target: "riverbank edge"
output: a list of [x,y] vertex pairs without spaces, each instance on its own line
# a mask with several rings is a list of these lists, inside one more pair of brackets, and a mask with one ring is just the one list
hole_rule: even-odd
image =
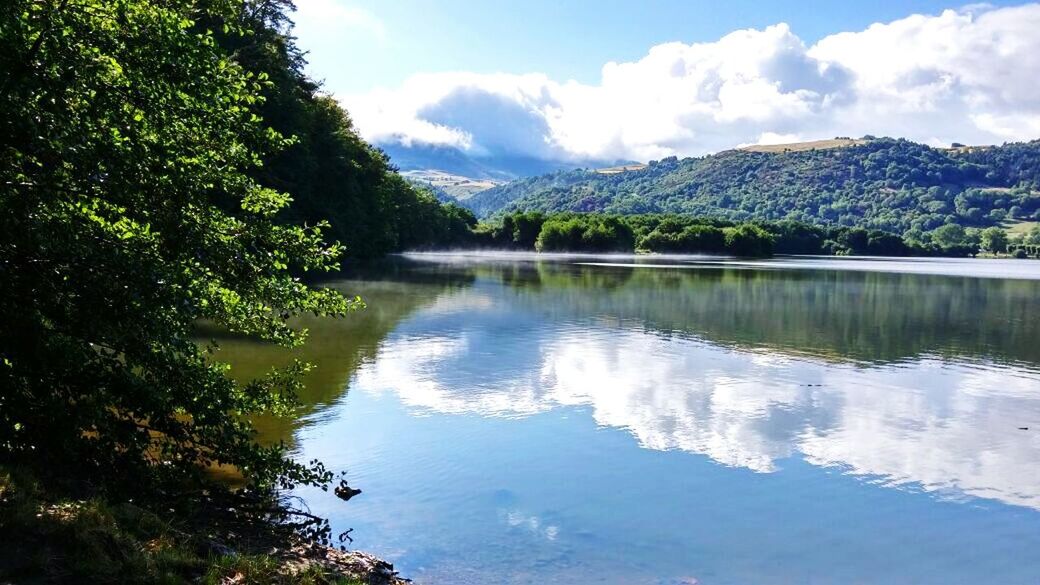
[[282,585],[402,585],[410,581],[398,575],[391,563],[362,551],[340,550],[305,540],[293,531],[273,522],[252,523],[242,529],[220,530],[183,521],[172,508],[138,506],[134,501],[117,502],[98,497],[82,500],[51,496],[33,477],[16,467],[0,465],[0,585],[48,583],[142,583],[228,585],[259,583]]

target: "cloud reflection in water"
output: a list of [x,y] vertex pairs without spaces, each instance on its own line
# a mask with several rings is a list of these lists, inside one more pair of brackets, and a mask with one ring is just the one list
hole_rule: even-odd
[[1040,510],[1040,432],[1018,428],[1040,426],[1040,376],[1035,371],[982,361],[976,363],[924,356],[907,363],[843,364],[808,357],[721,346],[693,337],[661,333],[628,323],[574,319],[545,321],[538,314],[478,287],[440,299],[408,320],[383,343],[377,358],[359,369],[352,387],[372,392],[391,391],[415,411],[518,418],[560,407],[588,407],[598,425],[626,429],[646,449],[683,451],[706,456],[719,464],[772,474],[782,460],[796,454],[815,465],[830,466],[889,485],[916,487],[947,498],[982,497]]

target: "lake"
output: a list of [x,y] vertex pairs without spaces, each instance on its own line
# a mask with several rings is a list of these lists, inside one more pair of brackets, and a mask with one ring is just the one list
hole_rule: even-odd
[[[287,440],[301,459],[320,458],[332,469],[343,469],[362,494],[346,503],[317,490],[298,491],[312,511],[331,518],[334,534],[352,527],[353,547],[384,557],[417,583],[862,584],[1040,584],[1040,261],[795,258],[748,262],[692,257],[552,256],[513,254],[413,254],[326,284],[365,298],[370,308],[343,320],[303,320],[312,333],[307,346],[290,355],[315,363],[298,419],[260,422],[265,438]],[[220,355],[239,377],[254,375],[291,358],[285,350],[237,339],[222,339]]]

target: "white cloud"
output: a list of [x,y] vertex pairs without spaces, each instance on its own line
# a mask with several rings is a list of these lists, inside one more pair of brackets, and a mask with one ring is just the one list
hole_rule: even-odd
[[889,23],[872,25],[865,30],[830,35],[809,48],[785,23],[758,30],[739,30],[709,43],[655,45],[640,61],[605,64],[598,85],[553,80],[543,75],[449,73],[416,75],[398,88],[342,97],[364,135],[374,141],[415,141],[456,146],[476,154],[514,154],[548,159],[611,158],[651,159],[669,155],[695,155],[749,143],[868,134],[900,136],[931,143],[988,143],[1036,138],[1040,133],[1040,93],[1035,90],[1040,74],[1040,3],[998,10],[979,5],[934,16],[915,15]]

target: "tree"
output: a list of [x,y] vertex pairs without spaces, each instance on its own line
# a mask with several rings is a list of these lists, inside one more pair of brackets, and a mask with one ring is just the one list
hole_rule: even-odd
[[946,248],[950,248],[965,244],[967,240],[967,235],[965,230],[961,225],[952,224],[946,224],[932,231],[932,240],[941,247]]
[[530,212],[526,213],[517,213],[512,216],[513,222],[512,239],[515,244],[522,249],[532,249],[535,245],[538,236],[545,221],[545,217],[542,213],[536,212]]
[[641,238],[637,247],[643,250],[655,252],[704,253],[719,253],[724,251],[725,245],[725,237],[722,229],[713,226],[698,224],[688,225],[684,227],[680,225],[678,231],[674,231],[669,217],[653,231]]
[[254,113],[266,81],[245,71],[222,51],[202,22],[238,23],[242,4],[230,1],[174,0],[9,0],[0,7],[0,236],[0,458],[52,470],[89,482],[135,489],[155,479],[197,480],[205,463],[232,465],[256,488],[329,481],[322,466],[291,462],[281,446],[256,445],[248,417],[260,413],[283,413],[293,406],[300,364],[248,383],[235,384],[195,341],[200,321],[287,345],[302,343],[304,334],[289,327],[288,319],[299,312],[338,316],[360,305],[330,290],[310,288],[298,277],[306,271],[334,269],[341,247],[322,243],[323,223],[301,228],[276,222],[274,216],[291,202],[289,195],[263,186],[254,178],[262,158],[286,146],[286,139],[269,129]]
[[607,216],[592,214],[573,214],[546,218],[534,246],[539,251],[584,251],[593,252],[620,251],[631,252],[634,246],[634,235],[630,225],[621,218],[614,216]]
[[304,54],[295,44],[289,18],[291,0],[244,0],[245,9],[234,12],[234,25],[246,34],[223,33],[223,17],[199,18],[200,25],[217,31],[213,38],[247,70],[270,79],[261,89],[262,100],[257,101],[253,109],[271,128],[292,139],[292,144],[265,158],[263,166],[252,170],[251,175],[263,183],[293,194],[293,205],[279,214],[280,221],[311,224],[327,219],[330,225],[327,236],[343,244],[349,258],[371,258],[410,247],[454,243],[455,235],[449,232],[454,212],[439,207],[439,200],[431,204],[429,188],[418,188],[399,177],[386,154],[362,140],[350,117],[335,98],[322,93],[320,85],[306,75]]
[[951,256],[975,256],[979,252],[980,244],[980,237],[978,231],[974,229],[966,229],[958,224],[948,223],[930,232],[931,241],[937,248],[936,252]]
[[738,256],[764,257],[772,255],[774,240],[774,236],[760,227],[749,224],[742,224],[738,226],[724,229],[726,250]]
[[991,227],[984,230],[980,233],[981,243],[981,248],[986,251],[992,253],[1002,253],[1006,252],[1008,244],[1008,238],[1007,234],[1002,228],[996,227]]
[[835,239],[849,254],[862,254],[867,252],[870,236],[867,230],[863,228],[851,228],[842,230]]

